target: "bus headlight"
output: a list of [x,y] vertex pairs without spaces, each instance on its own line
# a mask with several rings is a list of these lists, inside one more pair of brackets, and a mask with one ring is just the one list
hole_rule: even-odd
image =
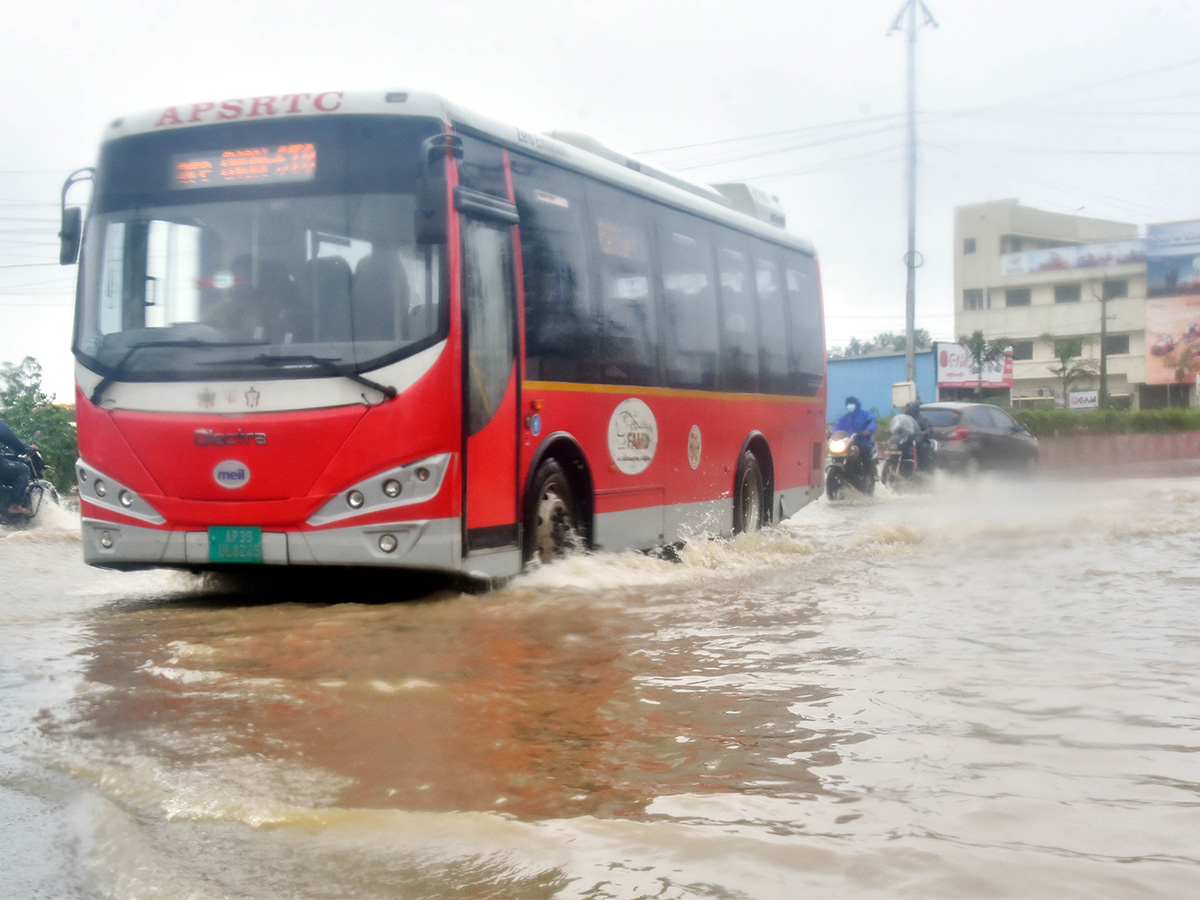
[[307,524],[317,526],[325,525],[355,516],[368,514],[403,506],[418,504],[429,500],[438,494],[450,468],[452,457],[451,453],[443,453],[378,472],[356,483],[344,486],[307,519]]
[[81,459],[76,462],[76,471],[79,487],[79,499],[114,512],[153,524],[163,524],[165,520],[150,503],[138,492],[105,473],[98,471]]

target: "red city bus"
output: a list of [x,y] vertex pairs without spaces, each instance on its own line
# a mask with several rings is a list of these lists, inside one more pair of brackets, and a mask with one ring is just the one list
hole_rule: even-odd
[[[818,271],[812,247],[782,230],[782,218],[743,186],[697,186],[575,136],[532,134],[479,117],[426,93],[326,93],[202,102],[117,120],[108,128],[96,168],[75,173],[63,188],[62,262],[80,264],[74,341],[83,548],[88,564],[121,569],[169,566],[203,570],[232,564],[386,566],[505,578],[576,543],[599,551],[655,547],[699,534],[750,531],[796,511],[821,492],[825,363]],[[65,201],[73,183],[94,178],[87,220]]]

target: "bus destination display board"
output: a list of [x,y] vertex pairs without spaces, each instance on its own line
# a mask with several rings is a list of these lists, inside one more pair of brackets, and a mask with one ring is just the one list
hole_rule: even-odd
[[196,154],[177,154],[172,157],[172,187],[178,189],[286,182],[299,182],[312,180],[316,173],[317,153],[314,143],[234,149]]

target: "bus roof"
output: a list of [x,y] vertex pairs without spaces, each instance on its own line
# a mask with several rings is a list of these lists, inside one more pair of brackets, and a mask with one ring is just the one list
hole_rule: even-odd
[[225,99],[166,107],[116,119],[106,129],[102,139],[107,142],[134,135],[241,121],[345,115],[396,115],[437,119],[456,129],[462,128],[491,138],[508,147],[540,157],[746,231],[813,253],[812,244],[782,229],[782,216],[761,218],[739,211],[738,192],[697,183],[606,147],[590,137],[569,132],[540,133],[524,130],[473,112],[431,93],[415,91],[327,91]]

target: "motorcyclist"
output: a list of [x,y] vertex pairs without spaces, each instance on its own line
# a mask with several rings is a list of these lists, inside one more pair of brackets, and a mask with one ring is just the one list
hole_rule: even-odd
[[921,412],[919,400],[913,400],[905,406],[904,412],[914,420],[917,426],[916,444],[917,466],[918,470],[926,470],[932,462],[933,443],[932,438],[932,425],[928,418]]
[[[6,511],[12,515],[29,515],[32,511],[22,503],[29,483],[29,470],[25,465],[12,461],[0,456],[0,486],[7,492],[9,503]],[[4,421],[0,419],[0,444],[10,449],[18,455],[28,453],[37,448],[23,442]]]
[[873,436],[876,429],[875,417],[867,410],[863,409],[859,400],[853,396],[847,396],[846,401],[846,411],[838,420],[834,429],[844,431],[855,436],[864,461],[873,460],[875,451]]

